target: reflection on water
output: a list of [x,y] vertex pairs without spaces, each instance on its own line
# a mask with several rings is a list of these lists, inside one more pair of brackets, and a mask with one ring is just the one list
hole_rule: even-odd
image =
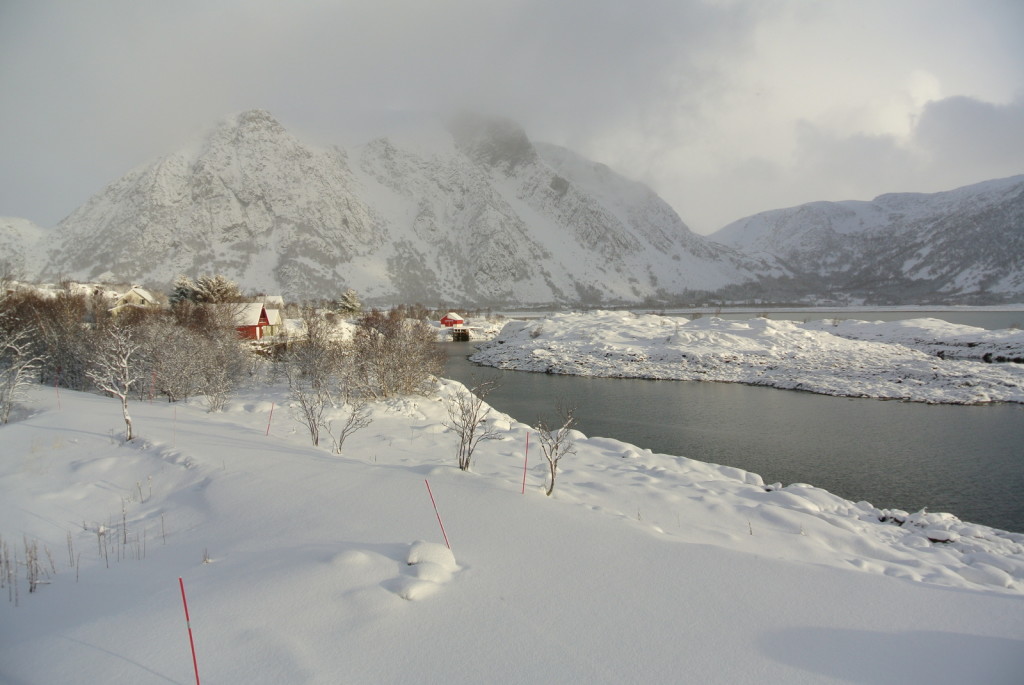
[[954,406],[843,398],[735,384],[575,377],[507,371],[473,365],[465,358],[474,351],[471,343],[451,343],[446,376],[471,385],[473,380],[497,378],[501,385],[488,398],[489,404],[521,421],[534,424],[539,416],[553,421],[556,402],[561,399],[576,407],[580,430],[587,435],[613,437],[654,451],[739,467],[762,475],[766,482],[808,482],[855,501],[866,500],[879,507],[950,512],[965,520],[1024,533],[1024,406],[1017,404],[985,406]]

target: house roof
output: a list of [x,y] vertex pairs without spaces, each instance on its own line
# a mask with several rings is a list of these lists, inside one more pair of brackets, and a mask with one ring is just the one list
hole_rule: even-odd
[[447,313],[443,318],[455,320],[465,320],[459,314],[452,312]]
[[266,311],[267,317],[270,325],[274,326],[282,324],[282,319],[280,309],[272,309],[268,308]]
[[120,296],[117,301],[120,304],[127,302],[133,295],[147,304],[157,304],[157,299],[147,290],[138,286],[133,286],[132,288]]
[[220,304],[205,305],[217,308],[218,310],[230,312],[233,317],[236,326],[255,326],[259,325],[261,316],[265,314],[265,308],[263,303],[224,303]]

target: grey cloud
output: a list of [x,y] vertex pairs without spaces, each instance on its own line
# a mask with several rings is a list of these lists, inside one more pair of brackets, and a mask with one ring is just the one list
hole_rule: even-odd
[[[349,142],[354,122],[380,118],[380,113],[471,108],[510,117],[522,124],[532,138],[565,145],[654,186],[698,230],[710,230],[745,213],[816,199],[858,197],[894,190],[937,190],[952,183],[980,181],[1022,156],[1019,145],[998,143],[1019,130],[1021,103],[994,105],[955,98],[928,105],[909,145],[894,139],[825,128],[820,120],[805,122],[789,150],[775,145],[748,151],[734,140],[790,140],[794,120],[813,116],[800,109],[808,103],[771,99],[795,82],[809,98],[826,65],[809,56],[807,70],[784,74],[784,84],[762,79],[757,59],[798,39],[806,17],[849,39],[852,32],[833,17],[853,17],[878,26],[890,13],[888,2],[866,2],[843,7],[781,0],[757,3],[721,0],[509,0],[380,1],[177,0],[173,2],[10,0],[0,3],[0,141],[0,215],[19,215],[50,225],[129,169],[174,149],[226,114],[254,107],[269,109],[288,127],[319,142]],[[981,0],[974,26],[994,26],[993,47],[979,64],[1000,83],[1019,77],[1023,51],[1007,19],[1020,16],[1020,2]],[[927,63],[918,41],[895,36],[863,70],[914,70]],[[927,34],[958,29],[948,17],[959,12],[943,5],[921,18]],[[739,118],[736,109],[756,102],[743,88],[762,90],[766,115],[756,108]],[[978,52],[976,40],[968,52],[944,51],[964,65]],[[917,19],[924,0],[912,0],[899,16]],[[906,63],[879,63],[907,53]]]
[[967,97],[953,97],[929,103],[925,108],[915,129],[914,141],[924,152],[932,163],[947,168],[969,169],[972,173],[984,169],[989,173],[1010,174],[1024,173],[1024,92],[1013,103],[1003,105],[990,103]]

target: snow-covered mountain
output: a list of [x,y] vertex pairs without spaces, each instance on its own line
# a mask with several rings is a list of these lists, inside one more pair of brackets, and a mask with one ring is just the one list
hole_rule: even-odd
[[441,301],[484,304],[633,302],[757,279],[760,274],[783,274],[772,259],[755,259],[692,234],[675,212],[649,189],[561,148],[533,143],[519,127],[509,122],[467,115],[415,134],[380,137],[358,147],[321,149],[299,140],[264,110],[251,110],[225,120],[197,145],[166,156],[119,179],[63,220],[46,240],[41,276],[167,284],[180,274],[220,273],[239,281],[243,287],[278,292],[297,298],[334,296],[345,288],[354,287],[368,301]]
[[798,275],[819,280],[819,288],[865,298],[876,303],[936,300],[986,302],[1024,296],[1024,175],[981,183],[934,194],[903,193],[882,195],[871,201],[819,202],[760,213],[735,222],[712,234],[711,239],[753,254],[761,253],[779,258]]
[[12,217],[0,217],[0,276],[15,277],[22,277],[29,271],[34,270],[40,262],[37,250],[44,240],[47,233],[46,229],[27,219]]

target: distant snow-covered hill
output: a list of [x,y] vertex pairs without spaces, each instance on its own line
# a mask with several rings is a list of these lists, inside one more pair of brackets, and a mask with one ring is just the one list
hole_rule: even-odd
[[40,260],[36,252],[38,246],[42,243],[48,230],[29,220],[15,217],[0,217],[0,276],[4,276],[18,278],[23,277],[26,273],[35,269]]
[[736,221],[710,236],[714,240],[747,252],[776,256],[801,277],[819,279],[819,288],[859,296],[876,303],[933,300],[985,302],[1024,297],[1024,174],[932,194],[906,193],[880,195],[872,201],[818,202],[765,212]]
[[38,270],[42,276],[168,284],[179,274],[221,273],[239,281],[243,287],[284,293],[295,298],[330,297],[351,286],[369,302],[406,301],[499,304],[636,302],[651,298],[667,298],[689,289],[710,289],[785,273],[771,258],[756,259],[693,234],[668,205],[646,187],[559,147],[535,144],[511,122],[466,115],[413,136],[380,137],[358,147],[321,149],[300,141],[265,111],[254,110],[226,119],[198,144],[128,173],[72,213],[44,241],[45,256]]

